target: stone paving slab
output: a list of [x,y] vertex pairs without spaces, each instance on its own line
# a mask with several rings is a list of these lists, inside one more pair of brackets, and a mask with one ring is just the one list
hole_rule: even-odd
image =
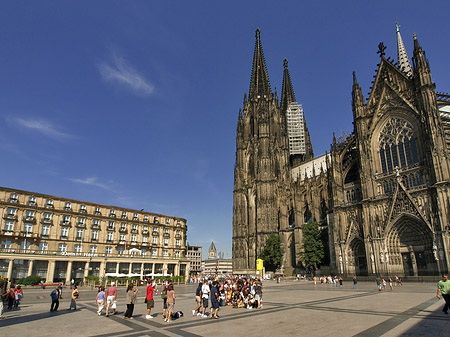
[[157,296],[152,320],[145,320],[145,305],[143,301],[143,289],[139,292],[138,303],[135,307],[134,320],[124,320],[122,315],[126,307],[124,289],[119,289],[118,315],[109,317],[96,316],[95,293],[86,289],[82,289],[77,311],[66,311],[70,301],[64,297],[58,313],[49,313],[50,300],[49,291],[27,291],[20,311],[5,312],[6,319],[0,321],[0,336],[91,336],[95,337],[182,336],[299,336],[438,336],[450,336],[450,315],[442,314],[443,301],[435,298],[436,284],[409,283],[392,291],[377,292],[375,282],[359,282],[356,290],[349,284],[344,284],[343,288],[329,285],[315,285],[310,282],[300,282],[290,281],[279,284],[269,281],[264,283],[264,309],[249,310],[245,309],[221,308],[219,321],[207,318],[193,317],[191,311],[194,307],[194,285],[185,285],[175,286],[177,297],[175,310],[182,310],[186,316],[171,323],[164,323],[161,316],[162,300]]

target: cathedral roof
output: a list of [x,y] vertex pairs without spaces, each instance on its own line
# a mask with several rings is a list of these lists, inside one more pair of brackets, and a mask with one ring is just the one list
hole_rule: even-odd
[[260,32],[259,27],[256,31],[256,38],[252,70],[250,85],[249,94],[249,99],[253,99],[259,96],[263,97],[265,96],[269,98],[271,95],[271,91],[268,73],[265,61],[260,38]]

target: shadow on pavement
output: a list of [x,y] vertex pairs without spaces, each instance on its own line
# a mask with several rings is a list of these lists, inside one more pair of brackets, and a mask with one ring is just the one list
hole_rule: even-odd
[[[56,312],[45,312],[27,315],[21,316],[10,317],[6,316],[6,318],[2,320],[0,320],[0,327],[13,325],[32,322],[33,321],[59,316],[72,313],[74,311],[72,311],[65,309],[61,309],[63,310],[59,310]],[[81,309],[79,308],[76,310],[78,311]]]

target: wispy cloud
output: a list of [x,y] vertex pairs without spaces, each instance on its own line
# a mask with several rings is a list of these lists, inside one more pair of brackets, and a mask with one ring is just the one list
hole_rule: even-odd
[[100,63],[98,67],[103,79],[108,82],[112,82],[126,87],[131,90],[138,95],[144,95],[146,96],[152,94],[154,90],[154,85],[149,82],[145,77],[138,73],[138,71],[128,64],[123,57],[115,53],[111,56],[113,57],[112,64],[105,63],[107,62]]
[[105,183],[100,182],[97,177],[88,177],[83,179],[77,178],[70,179],[71,181],[76,183],[88,185],[98,187],[107,190],[111,191],[113,190],[111,186],[111,184]]
[[43,119],[29,119],[19,118],[9,118],[8,121],[12,122],[17,125],[21,127],[41,133],[42,135],[54,138],[65,139],[72,138],[76,138],[75,136],[69,133],[62,131],[61,128],[50,123],[50,122]]

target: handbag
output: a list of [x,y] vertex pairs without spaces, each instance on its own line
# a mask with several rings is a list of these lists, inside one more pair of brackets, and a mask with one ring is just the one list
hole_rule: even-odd
[[116,302],[117,304],[116,300],[112,305],[111,307],[112,309],[116,309],[117,306]]

